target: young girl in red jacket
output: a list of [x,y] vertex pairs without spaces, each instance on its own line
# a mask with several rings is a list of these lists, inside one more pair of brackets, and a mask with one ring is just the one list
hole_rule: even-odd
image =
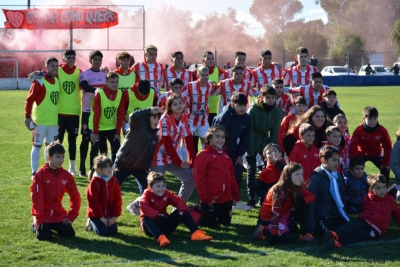
[[327,248],[338,248],[344,245],[358,242],[374,240],[380,238],[389,228],[390,220],[392,216],[400,227],[400,210],[394,198],[387,193],[386,180],[382,174],[373,174],[368,176],[369,191],[368,195],[364,197],[361,212],[358,216],[358,218],[343,226],[332,231],[325,232],[324,237],[324,243]]
[[202,216],[198,223],[203,226],[213,227],[219,224],[230,225],[232,216],[232,205],[236,205],[240,198],[237,183],[234,174],[233,165],[229,156],[224,150],[225,136],[224,128],[217,126],[213,126],[208,129],[205,137],[206,145],[204,149],[197,155],[194,166],[194,177],[198,194],[201,202]]
[[307,225],[308,212],[307,211],[307,204],[313,201],[314,197],[306,188],[304,183],[303,170],[302,165],[292,162],[286,165],[283,170],[279,180],[269,191],[261,207],[258,222],[253,238],[257,240],[263,240],[268,239],[270,245],[275,245],[278,243],[294,243],[295,239],[291,232],[297,232],[296,220],[300,219],[300,241],[315,241],[315,238],[308,232]]
[[87,212],[88,222],[86,226],[87,231],[93,229],[96,234],[103,236],[115,235],[118,232],[116,220],[121,215],[122,203],[121,190],[117,179],[113,175],[112,160],[103,155],[94,158],[93,167],[89,175],[90,183],[87,188],[86,193],[88,204]]
[[[147,235],[155,238],[161,247],[169,246],[170,242],[166,235],[171,235],[182,221],[189,229],[191,233],[191,241],[207,241],[212,240],[212,237],[204,234],[202,230],[200,230],[189,212],[185,201],[171,191],[166,189],[166,179],[161,173],[155,172],[150,172],[147,178],[149,187],[144,192],[140,201],[141,225],[143,232]],[[167,213],[167,207],[171,205],[176,209],[170,214]]]

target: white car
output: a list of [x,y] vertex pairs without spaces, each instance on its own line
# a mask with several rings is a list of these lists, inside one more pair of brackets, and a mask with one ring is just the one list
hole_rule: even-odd
[[[391,72],[387,72],[385,68],[385,66],[381,65],[370,65],[372,68],[372,74],[370,75],[376,75],[380,76],[387,75],[393,75],[393,73]],[[358,74],[361,75],[366,75],[365,68],[366,70],[367,65],[363,65],[365,66],[362,66]]]
[[355,75],[355,73],[354,73],[346,67],[342,66],[327,66],[323,68],[321,72],[322,76],[329,76],[346,75]]

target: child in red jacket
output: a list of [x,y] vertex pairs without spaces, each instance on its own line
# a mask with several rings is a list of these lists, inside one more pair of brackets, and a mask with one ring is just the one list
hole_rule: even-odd
[[[385,176],[387,185],[388,187],[390,168],[390,157],[392,149],[392,144],[391,139],[386,128],[378,123],[378,110],[372,106],[367,106],[363,111],[363,118],[364,122],[356,128],[352,135],[350,144],[349,155],[350,159],[357,155],[364,158],[365,162],[370,161],[379,169],[381,174]],[[383,147],[383,157],[381,156],[382,152]]]
[[304,183],[303,170],[302,166],[297,163],[289,163],[284,168],[279,180],[269,191],[261,207],[257,227],[253,235],[254,240],[263,240],[268,238],[270,246],[279,243],[293,243],[295,240],[291,232],[297,232],[296,220],[300,219],[300,240],[305,241],[315,241],[315,238],[308,232],[307,225],[308,208],[306,204],[310,203],[314,200],[314,196],[307,190]]
[[299,135],[300,139],[295,144],[292,151],[289,156],[289,162],[296,162],[302,165],[304,173],[304,178],[305,182],[309,182],[311,174],[314,170],[316,168],[321,164],[319,157],[319,152],[318,148],[314,145],[315,133],[314,127],[310,124],[304,123],[300,125],[299,131]]
[[[51,239],[53,229],[62,237],[75,237],[75,232],[71,224],[78,216],[81,203],[81,198],[74,179],[72,175],[66,170],[62,168],[64,158],[65,150],[63,146],[57,142],[51,142],[47,147],[47,159],[50,161],[44,165],[34,176],[31,187],[32,211],[34,222],[32,229],[36,234],[37,240],[46,240]],[[70,198],[70,206],[68,212],[62,205],[62,200],[65,193],[68,193]]]
[[388,230],[391,217],[395,219],[396,223],[400,226],[400,209],[397,205],[396,200],[387,193],[386,180],[382,174],[373,174],[368,177],[368,182],[370,189],[368,195],[364,197],[362,211],[356,219],[334,231],[329,231],[324,234],[324,243],[327,248],[334,248],[353,243],[373,240],[379,238]]
[[89,175],[90,183],[86,190],[86,194],[88,202],[87,215],[90,225],[87,224],[86,230],[94,230],[97,235],[104,236],[115,235],[118,231],[116,222],[117,218],[121,215],[122,199],[120,187],[117,178],[113,177],[112,160],[103,155],[94,158],[93,167],[94,165],[94,170],[92,169]]
[[[166,179],[161,173],[155,172],[150,172],[147,178],[148,182],[149,188],[144,191],[140,202],[141,224],[142,229],[145,234],[156,239],[159,243],[161,247],[169,246],[170,242],[166,235],[171,235],[182,221],[189,229],[191,233],[191,241],[207,241],[212,240],[212,237],[204,234],[202,230],[200,230],[188,211],[188,207],[183,199],[175,194],[171,191],[166,189]],[[174,206],[175,210],[170,214],[168,214],[166,208],[170,205]]]
[[264,148],[263,155],[267,163],[266,167],[261,172],[257,180],[256,179],[255,190],[256,194],[260,197],[259,202],[260,208],[264,200],[266,195],[269,190],[279,179],[282,171],[286,163],[281,157],[281,152],[277,144],[270,143]]
[[206,147],[197,155],[194,166],[194,177],[198,194],[201,202],[202,212],[202,217],[198,223],[203,226],[214,227],[219,223],[225,225],[230,225],[232,216],[232,207],[240,198],[237,183],[235,179],[232,161],[229,156],[224,150],[225,136],[224,128],[220,126],[211,126],[205,135]]

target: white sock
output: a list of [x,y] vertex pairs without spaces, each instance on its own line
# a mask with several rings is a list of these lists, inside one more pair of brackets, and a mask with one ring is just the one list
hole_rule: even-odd
[[74,171],[75,173],[75,160],[70,160],[69,163],[69,171]]
[[33,146],[32,145],[31,156],[31,163],[32,173],[36,173],[38,169],[39,158],[40,152],[40,148]]

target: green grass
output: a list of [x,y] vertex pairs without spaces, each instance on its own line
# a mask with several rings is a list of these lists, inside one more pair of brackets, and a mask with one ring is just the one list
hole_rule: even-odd
[[[54,238],[48,242],[39,242],[30,231],[31,218],[30,209],[30,166],[31,134],[25,127],[23,122],[24,118],[23,108],[27,91],[0,91],[1,100],[0,133],[0,157],[2,164],[0,179],[0,221],[3,229],[0,235],[0,266],[97,266],[101,265],[116,266],[120,265],[137,266],[299,266],[400,266],[397,247],[400,240],[400,231],[393,222],[389,231],[380,241],[351,245],[338,250],[326,250],[322,243],[312,244],[297,243],[293,245],[279,245],[274,248],[268,247],[266,243],[252,241],[250,237],[258,215],[258,210],[247,212],[234,212],[232,226],[204,230],[215,238],[212,242],[196,242],[189,241],[189,231],[181,225],[170,239],[172,243],[167,249],[160,249],[154,240],[145,236],[139,226],[139,218],[132,216],[125,211],[125,206],[137,196],[138,190],[134,179],[124,183],[122,187],[124,212],[118,221],[119,236],[108,238],[99,237],[92,232],[84,232],[86,207],[85,190],[88,183],[87,178],[77,177],[76,181],[82,196],[81,214],[73,224],[77,237],[73,239]],[[379,120],[388,130],[394,142],[396,129],[400,126],[398,108],[400,87],[342,87],[336,89],[341,106],[349,120],[350,133],[362,120],[362,110],[366,105],[375,105],[380,112]],[[178,192],[179,181],[168,175],[168,187]],[[367,173],[377,172],[369,162],[366,169]],[[191,198],[191,202],[197,202],[197,196],[195,192]],[[245,199],[245,188],[243,183],[242,199]],[[68,196],[63,203],[68,206]],[[69,163],[66,156],[65,167]],[[43,165],[43,156],[39,164]]]

